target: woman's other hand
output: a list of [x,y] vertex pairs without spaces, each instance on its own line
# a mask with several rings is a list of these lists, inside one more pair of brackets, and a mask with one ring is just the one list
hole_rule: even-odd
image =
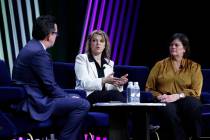
[[118,86],[122,86],[128,82],[128,77],[127,79],[128,75],[129,74],[124,74],[126,75],[121,76],[119,80],[117,81],[118,83],[117,84]]
[[106,77],[102,79],[103,84],[107,83],[110,84],[114,85],[115,86],[122,86],[128,82],[128,77],[127,79],[128,75],[129,74],[126,74],[120,77],[121,78],[114,77],[114,73],[112,73]]
[[106,77],[102,79],[102,83],[105,84],[106,83],[111,84],[117,86],[117,84],[120,79],[121,78],[114,77],[114,73],[109,74],[107,77]]
[[157,99],[161,102],[163,102],[168,103],[177,101],[179,98],[180,100],[180,98],[179,94],[172,94],[170,95],[165,94],[157,96]]

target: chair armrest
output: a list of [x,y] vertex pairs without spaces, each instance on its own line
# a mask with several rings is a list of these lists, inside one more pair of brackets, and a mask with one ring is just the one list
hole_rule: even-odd
[[6,86],[2,86],[4,87],[0,87],[0,105],[7,103],[11,103],[13,102],[22,100],[25,96],[25,90],[21,87],[16,87]]
[[202,115],[203,114],[208,113],[210,117],[210,104],[203,104],[201,108]]
[[141,91],[140,94],[140,99],[141,101],[139,102],[146,103],[154,102],[154,98],[151,92],[143,91]]
[[201,95],[200,99],[203,104],[210,104],[210,93],[208,92],[202,92]]
[[1,138],[5,139],[14,135],[16,135],[16,133],[17,129],[13,123],[7,115],[8,114],[4,113],[0,110],[0,138],[3,139]]

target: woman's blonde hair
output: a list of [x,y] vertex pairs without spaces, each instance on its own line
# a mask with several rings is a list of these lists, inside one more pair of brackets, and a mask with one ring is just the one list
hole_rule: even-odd
[[103,31],[101,30],[95,30],[91,32],[88,36],[86,43],[86,52],[88,55],[92,55],[91,48],[91,41],[92,37],[96,34],[102,36],[102,37],[105,41],[105,48],[102,53],[102,58],[107,58],[109,61],[110,59],[111,52],[110,47],[110,43],[108,35]]

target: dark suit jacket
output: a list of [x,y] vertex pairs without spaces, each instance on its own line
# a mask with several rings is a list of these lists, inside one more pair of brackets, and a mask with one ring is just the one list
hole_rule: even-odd
[[27,98],[21,103],[18,106],[19,109],[26,112],[29,112],[31,116],[33,119],[42,121],[48,119],[52,113],[53,111],[53,102],[54,98],[56,98],[65,97],[66,93],[59,87],[55,81],[53,70],[53,63],[49,54],[44,49],[42,45],[39,41],[35,40],[30,40],[27,44],[20,52],[14,65],[12,77],[16,84],[22,84],[25,89],[27,93]]

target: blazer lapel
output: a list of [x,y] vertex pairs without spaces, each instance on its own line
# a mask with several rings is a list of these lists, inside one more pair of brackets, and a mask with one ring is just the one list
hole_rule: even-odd
[[90,62],[90,66],[92,70],[95,77],[97,78],[98,77],[97,70],[95,64],[95,62]]

